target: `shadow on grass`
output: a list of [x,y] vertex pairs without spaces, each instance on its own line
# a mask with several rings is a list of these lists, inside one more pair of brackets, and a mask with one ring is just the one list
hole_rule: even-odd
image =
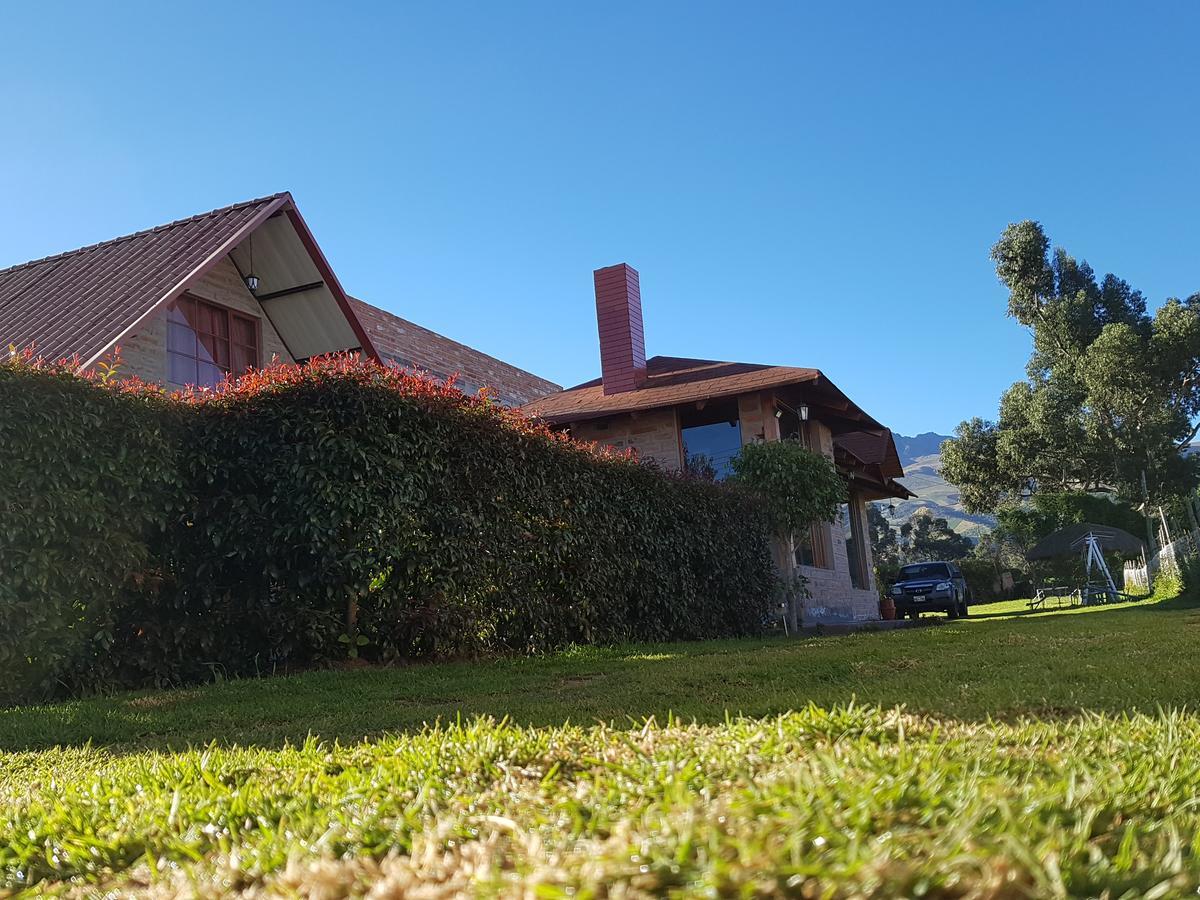
[[729,716],[767,717],[814,704],[825,707],[853,702],[891,707],[962,721],[1072,715],[1088,711],[1118,713],[1195,706],[1200,696],[1200,654],[1194,650],[1200,631],[1195,600],[1191,597],[1134,605],[974,616],[938,627],[799,638],[764,638],[679,644],[577,649],[542,657],[310,673],[165,691],[99,697],[42,707],[0,710],[0,750],[19,751],[91,744],[117,753],[218,744],[277,748],[309,737],[346,742],[420,730],[430,723],[489,716],[527,726],[639,724],[651,716],[718,725]]

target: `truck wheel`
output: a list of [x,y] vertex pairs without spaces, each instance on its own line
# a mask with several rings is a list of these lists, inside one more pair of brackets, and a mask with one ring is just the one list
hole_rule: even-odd
[[965,618],[969,616],[969,609],[967,601],[964,599],[960,604],[959,611],[960,617]]

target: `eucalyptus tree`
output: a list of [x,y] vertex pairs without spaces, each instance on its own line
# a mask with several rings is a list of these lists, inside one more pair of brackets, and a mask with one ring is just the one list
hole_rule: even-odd
[[1009,226],[991,251],[998,276],[1009,291],[1007,314],[1030,331],[1033,345],[1025,376],[1003,393],[995,421],[975,418],[962,422],[942,448],[943,476],[959,487],[963,505],[970,512],[988,512],[1031,493],[1049,491],[1114,492],[1126,500],[1141,500],[1143,476],[1149,493],[1159,502],[1193,492],[1198,480],[1197,463],[1183,452],[1200,429],[1200,294],[1168,299],[1151,316],[1143,294],[1111,273],[1099,280],[1090,266],[1051,246],[1039,222],[1026,221]]

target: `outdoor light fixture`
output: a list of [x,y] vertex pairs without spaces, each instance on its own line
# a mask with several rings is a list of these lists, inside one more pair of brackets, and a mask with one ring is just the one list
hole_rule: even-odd
[[253,294],[257,293],[259,286],[259,277],[254,273],[253,256],[253,235],[252,232],[248,239],[249,245],[249,263],[248,272],[244,277],[244,281],[249,291]]
[[792,407],[780,400],[776,399],[776,404],[775,417],[778,419],[782,417],[784,409],[792,412],[797,415],[801,422],[807,422],[809,418],[809,408],[807,404],[803,403],[799,404],[797,408]]

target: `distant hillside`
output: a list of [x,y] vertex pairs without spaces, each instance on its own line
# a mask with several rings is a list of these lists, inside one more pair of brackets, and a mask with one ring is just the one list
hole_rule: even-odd
[[994,527],[995,521],[992,517],[968,514],[962,508],[957,488],[941,478],[940,444],[950,436],[927,432],[914,436],[894,435],[899,455],[907,475],[900,482],[918,497],[912,500],[896,501],[896,514],[890,519],[897,524],[905,522],[921,507],[929,508],[934,515],[945,518],[956,532],[976,537]]
[[929,456],[940,456],[940,445],[949,437],[933,432],[927,432],[911,437],[896,434],[894,437],[901,460],[905,463]]

